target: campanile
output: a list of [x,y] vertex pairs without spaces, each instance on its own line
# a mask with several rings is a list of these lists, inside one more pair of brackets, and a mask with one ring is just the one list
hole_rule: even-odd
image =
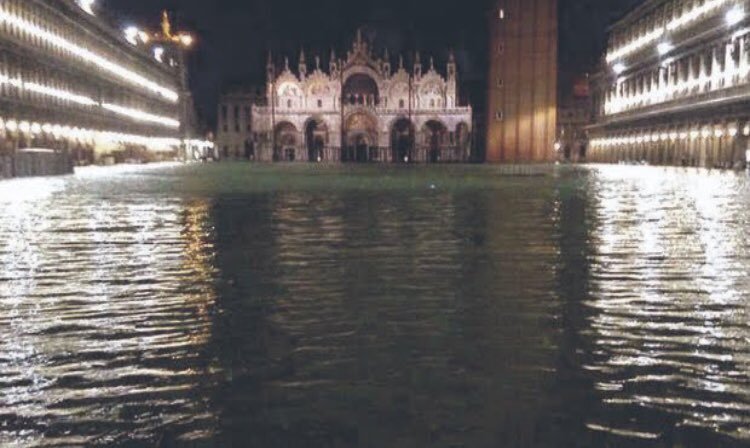
[[554,144],[556,136],[558,56],[558,27],[557,0],[496,0],[490,18],[489,70],[487,92],[487,162],[494,163],[546,162],[554,160]]

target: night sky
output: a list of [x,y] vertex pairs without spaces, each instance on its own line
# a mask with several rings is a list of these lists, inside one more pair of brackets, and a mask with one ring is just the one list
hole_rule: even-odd
[[[319,54],[325,66],[332,46],[342,55],[349,45],[357,28],[363,25],[366,37],[375,40],[375,49],[379,52],[387,45],[396,64],[396,54],[403,52],[408,63],[414,49],[421,50],[425,65],[432,54],[440,71],[444,70],[444,62],[450,49],[456,51],[463,90],[470,93],[472,103],[481,103],[486,67],[487,13],[492,0],[138,0],[98,0],[116,22],[158,28],[161,9],[169,9],[175,16],[175,28],[196,32],[200,40],[191,58],[192,85],[201,118],[210,126],[215,121],[217,97],[223,86],[242,84],[263,85],[265,62],[270,49],[281,64],[283,54],[290,55],[290,64],[295,68],[300,47],[304,46],[311,66],[315,55]],[[640,0],[560,0],[560,60],[562,80],[561,88],[567,89],[571,75],[588,71],[598,58],[604,42],[606,27]]]

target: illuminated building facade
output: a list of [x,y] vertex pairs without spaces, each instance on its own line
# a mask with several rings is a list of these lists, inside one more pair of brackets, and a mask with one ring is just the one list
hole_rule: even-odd
[[598,123],[591,128],[591,145],[588,160],[599,162],[646,162],[654,164],[729,168],[744,166],[750,130],[750,33],[748,17],[750,2],[743,0],[648,0],[632,11],[612,27],[602,69],[596,78],[595,109]]
[[270,60],[267,69],[266,106],[252,106],[252,128],[257,140],[255,159],[265,161],[301,161],[398,163],[463,162],[469,160],[471,148],[472,107],[458,105],[457,67],[452,54],[447,63],[445,76],[439,74],[431,60],[425,68],[418,53],[410,72],[405,68],[401,57],[394,71],[387,49],[383,58],[374,57],[369,45],[358,32],[352,47],[343,60],[331,54],[328,73],[322,70],[319,57],[315,59],[314,69],[310,71],[303,52],[300,56],[297,74],[290,70],[288,60],[279,74]]
[[555,149],[557,110],[557,45],[558,39],[557,0],[497,0],[490,14],[490,50],[487,95],[488,100],[487,123],[487,161],[497,163],[547,162],[556,159]]
[[166,15],[161,33],[149,34],[131,27],[123,32],[96,15],[96,3],[92,0],[5,0],[0,3],[0,154],[6,162],[2,170],[6,175],[13,175],[12,160],[30,148],[66,154],[77,163],[90,163],[111,155],[113,159],[131,157],[137,153],[148,154],[163,153],[178,154],[192,133],[192,100],[187,89],[187,77],[183,62],[183,50],[193,42],[187,34],[173,35]]

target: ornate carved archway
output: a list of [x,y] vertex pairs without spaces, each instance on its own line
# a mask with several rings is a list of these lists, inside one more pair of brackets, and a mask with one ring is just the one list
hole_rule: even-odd
[[344,139],[342,147],[342,161],[368,162],[378,159],[378,123],[377,118],[366,112],[362,111],[358,111],[346,118],[344,126]]

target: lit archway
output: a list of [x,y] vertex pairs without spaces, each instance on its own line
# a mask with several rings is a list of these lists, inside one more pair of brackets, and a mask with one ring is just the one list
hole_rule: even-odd
[[359,112],[351,115],[345,122],[344,133],[345,138],[342,147],[342,151],[341,160],[345,162],[367,162],[374,161],[379,159],[379,153],[377,145],[378,139],[378,124],[377,119],[368,113]]
[[282,122],[277,125],[274,132],[275,137],[275,141],[273,157],[273,161],[294,161],[296,158],[296,152],[298,136],[298,132],[295,126],[289,122]]
[[440,161],[443,155],[442,153],[446,143],[446,138],[448,133],[446,127],[442,122],[435,120],[429,120],[423,127],[422,132],[424,140],[424,147],[427,153],[426,156],[426,160],[431,163],[436,163]]
[[320,119],[313,118],[308,121],[305,127],[305,140],[308,157],[308,161],[313,162],[322,162],[325,158],[325,148],[329,139],[327,125]]
[[394,163],[407,163],[413,160],[414,140],[415,132],[413,123],[406,118],[402,118],[395,121],[391,129],[391,161]]

